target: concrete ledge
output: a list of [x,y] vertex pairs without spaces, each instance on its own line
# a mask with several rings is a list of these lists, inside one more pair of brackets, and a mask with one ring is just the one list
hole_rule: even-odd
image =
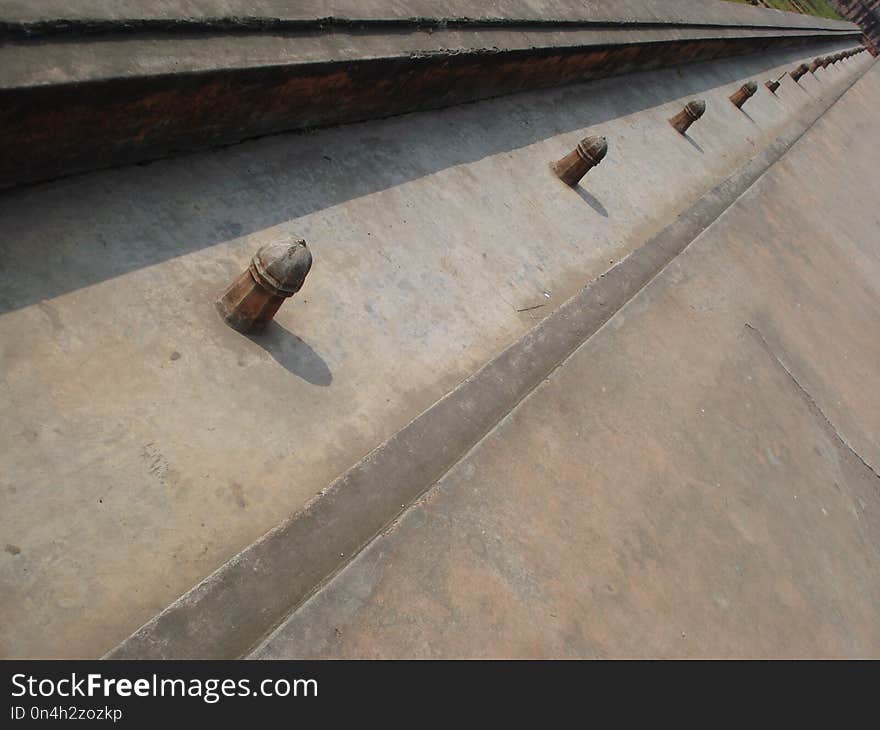
[[637,3],[545,4],[520,2],[479,18],[466,18],[466,3],[409,6],[405,15],[388,3],[306,5],[283,13],[281,3],[264,2],[247,14],[244,6],[233,2],[192,3],[184,14],[167,6],[133,2],[104,7],[103,3],[81,3],[72,12],[61,4],[32,9],[28,3],[12,3],[0,17],[0,95],[0,188],[109,166],[137,162],[282,131],[349,122],[457,104],[495,96],[687,62],[828,41],[857,42],[860,32],[856,25],[718,1],[698,4],[670,0]]
[[[764,173],[819,117],[814,113],[799,117],[777,141],[700,199],[678,219],[603,276],[595,280],[526,335],[348,471],[302,510],[238,555],[107,654],[107,658],[234,658],[246,653],[436,481],[557,366],[598,329]],[[829,101],[832,105],[856,79]]]
[[45,0],[37,4],[26,0],[7,0],[0,12],[0,31],[25,35],[94,31],[131,32],[147,29],[183,30],[206,29],[257,29],[378,24],[388,25],[479,25],[524,23],[545,25],[568,24],[673,24],[839,29],[848,29],[847,22],[714,0],[595,0],[588,3],[565,0],[556,3],[545,0],[507,0],[503,3],[483,3],[478,7],[465,0],[416,0],[403,4],[382,0],[320,0],[292,3],[279,0],[190,0],[186,3],[131,0],[110,3],[105,0],[80,0],[73,4],[65,0]]

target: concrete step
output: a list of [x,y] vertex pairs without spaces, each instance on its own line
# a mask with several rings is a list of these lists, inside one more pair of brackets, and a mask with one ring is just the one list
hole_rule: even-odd
[[150,160],[280,132],[383,117],[646,69],[822,42],[857,44],[861,31],[852,23],[771,11],[714,0],[697,4],[680,0],[641,2],[516,2],[475,17],[468,3],[452,2],[401,5],[383,0],[354,3],[241,3],[219,0],[184,3],[108,3],[104,1],[85,3],[11,3],[0,12],[0,188],[101,168]]

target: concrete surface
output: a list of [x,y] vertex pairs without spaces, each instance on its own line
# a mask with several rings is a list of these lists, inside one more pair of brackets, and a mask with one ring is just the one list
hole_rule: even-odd
[[302,509],[244,549],[104,656],[109,659],[226,659],[244,656],[333,574],[381,532],[408,506],[418,499],[544,379],[626,303],[763,174],[806,130],[795,124],[768,147],[702,197],[655,236],[587,286],[479,370],[342,475]]
[[880,397],[877,387],[880,358],[880,261],[877,121],[880,114],[880,68],[874,66],[775,166],[504,420],[424,497],[298,610],[253,654],[254,658],[368,657],[876,657],[880,652]]
[[[646,239],[803,115],[817,115],[870,64],[865,55],[806,80],[802,89],[787,81],[776,98],[763,91],[739,113],[725,97],[747,78],[777,75],[802,60],[791,52],[708,64],[490,101],[440,112],[248,143],[234,148],[7,192],[0,199],[3,288],[0,292],[0,434],[0,534],[7,549],[0,557],[0,656],[99,656],[236,553],[307,503],[326,485]],[[259,246],[286,230],[307,238],[317,261],[302,293],[280,311],[277,326],[262,339],[244,339],[218,321],[212,302]],[[550,175],[548,165],[588,133],[608,135],[612,152],[578,190],[568,190]],[[709,101],[709,110],[687,139],[676,135],[665,120],[697,93]]]
[[[10,41],[0,45],[0,91],[13,91],[70,84],[83,84],[110,80],[156,78],[165,74],[180,75],[278,67],[365,62],[395,59],[402,61],[436,59],[455,61],[466,53],[479,53],[490,58],[506,52],[530,52],[579,49],[603,49],[618,46],[706,41],[718,56],[736,54],[735,40],[774,43],[823,40],[858,45],[861,33],[856,25],[841,29],[767,28],[668,26],[630,28],[558,28],[482,27],[475,29],[448,27],[431,31],[397,32],[366,32],[348,29],[323,34],[286,31],[271,33],[214,33],[206,36],[145,34],[93,38],[87,34],[70,40],[32,42]],[[599,73],[606,76],[629,67],[606,63]],[[398,63],[397,73],[405,77],[406,67]],[[692,58],[688,53],[680,53],[678,62]],[[724,40],[730,41],[731,51],[724,54]]]
[[494,20],[516,20],[537,23],[567,22],[628,24],[637,23],[688,23],[696,25],[730,24],[772,26],[839,28],[849,26],[846,22],[729,3],[722,0],[632,0],[591,0],[587,3],[574,0],[510,0],[475,3],[465,0],[412,0],[402,3],[391,0],[303,0],[293,3],[281,0],[79,0],[75,3],[64,0],[1,0],[0,17],[7,25],[33,25],[37,33],[55,20],[71,23],[107,20],[136,29],[132,21],[143,20],[200,22],[222,20],[244,23],[251,20],[321,21],[328,25],[335,20],[385,21],[394,20],[433,20],[458,21],[469,24]]

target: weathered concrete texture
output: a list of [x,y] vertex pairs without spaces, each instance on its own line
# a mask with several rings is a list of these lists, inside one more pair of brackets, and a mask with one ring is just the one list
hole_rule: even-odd
[[[21,19],[15,6],[0,10],[0,136],[0,188],[111,166],[139,162],[289,130],[366,120],[659,67],[829,41],[855,44],[860,34],[855,24],[734,7],[719,12],[701,7],[680,13],[681,3],[656,0],[638,13],[615,16],[609,4],[588,10],[580,3],[562,2],[538,22],[544,3],[515,7],[473,20],[459,15],[465,6],[435,7],[429,17],[410,17],[417,8],[373,2],[362,19],[353,5],[306,7],[278,16],[252,4],[236,8],[234,3],[205,3],[177,6],[114,5],[102,16],[96,6],[73,9],[72,15],[46,16],[47,7],[35,9],[32,23]],[[342,16],[325,16],[336,9]]]
[[[803,60],[791,53],[633,76],[624,85],[609,81],[306,135],[277,137],[216,152],[9,192],[1,197],[2,245],[0,427],[0,536],[17,550],[0,559],[0,654],[7,656],[89,656],[103,653],[248,544],[303,506],[326,485],[518,338],[582,286],[608,269],[804,115],[816,115],[869,65],[866,55],[807,79],[802,89],[786,81],[776,97],[758,94],[745,115],[727,102],[728,93],[753,75],[775,76]],[[278,326],[258,340],[243,338],[220,322],[212,303],[255,252],[281,230],[307,238],[316,263],[304,290],[277,315]],[[606,134],[612,150],[584,187],[571,190],[554,178],[548,165],[587,134]],[[675,133],[666,120],[695,94],[707,99],[710,109],[686,139]]]
[[301,510],[241,552],[108,653],[107,659],[237,658],[245,654],[382,530],[406,507],[422,495],[546,377],[759,178],[806,130],[795,125],[749,162],[701,198],[663,230],[598,279],[589,284],[521,338],[358,463]]
[[53,23],[63,25],[105,20],[133,27],[138,20],[207,22],[222,20],[245,23],[250,20],[315,21],[349,20],[353,21],[440,20],[476,23],[497,20],[515,20],[546,23],[561,22],[630,24],[635,23],[687,23],[699,25],[726,24],[802,27],[846,27],[846,23],[811,16],[764,9],[715,0],[702,0],[698,4],[690,0],[591,0],[587,3],[570,0],[508,0],[475,4],[469,0],[412,0],[402,3],[391,0],[308,0],[291,3],[284,0],[186,0],[78,0],[75,4],[65,0],[1,0],[0,19],[11,25],[34,25],[35,32]]
[[880,647],[880,394],[878,390],[880,280],[876,121],[880,112],[880,68],[875,67],[730,209],[538,388],[417,504],[288,619],[253,656],[257,658],[352,657],[879,656]]

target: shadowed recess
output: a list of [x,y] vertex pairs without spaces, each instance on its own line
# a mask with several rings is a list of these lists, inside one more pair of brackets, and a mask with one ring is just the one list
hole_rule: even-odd
[[[11,311],[280,224],[453,167],[523,147],[574,130],[585,129],[761,72],[803,57],[803,48],[694,64],[684,76],[675,68],[514,95],[427,113],[418,113],[308,133],[286,133],[211,151],[130,167],[107,170],[0,192],[0,277],[0,312]],[[48,209],[53,212],[50,225],[35,226]],[[599,96],[596,91],[614,87],[613,99]],[[48,270],[42,262],[54,261]]]

